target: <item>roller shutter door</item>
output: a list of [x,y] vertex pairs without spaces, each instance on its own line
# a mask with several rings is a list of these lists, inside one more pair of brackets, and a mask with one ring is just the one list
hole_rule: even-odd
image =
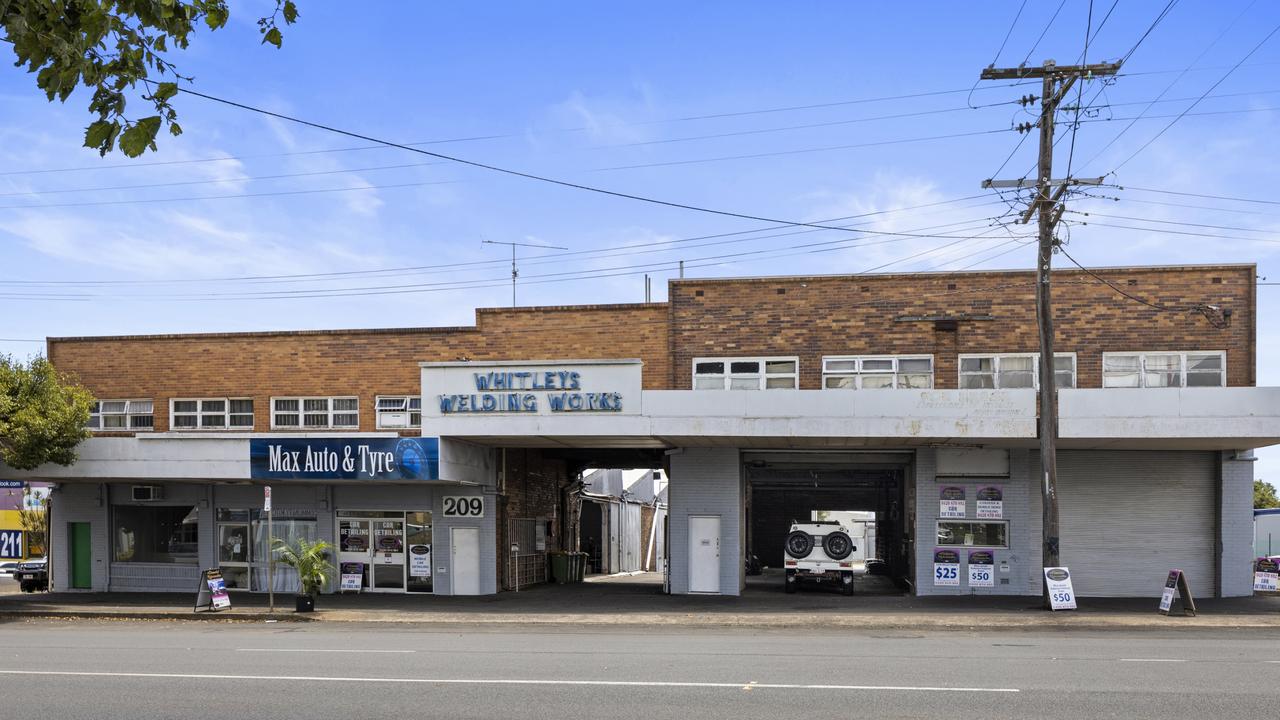
[[1157,596],[1170,569],[1183,569],[1196,596],[1215,595],[1216,471],[1214,453],[1198,452],[1126,451],[1065,451],[1058,454],[1062,562],[1071,569],[1075,590],[1079,596]]

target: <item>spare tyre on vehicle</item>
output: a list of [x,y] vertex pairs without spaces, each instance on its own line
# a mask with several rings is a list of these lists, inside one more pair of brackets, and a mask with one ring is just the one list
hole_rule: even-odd
[[824,550],[827,556],[833,560],[842,560],[848,557],[852,553],[854,546],[852,540],[848,534],[842,531],[834,531],[824,536]]
[[799,530],[790,532],[786,539],[786,548],[787,552],[791,557],[799,559],[807,557],[812,551],[814,546],[814,539],[807,533]]

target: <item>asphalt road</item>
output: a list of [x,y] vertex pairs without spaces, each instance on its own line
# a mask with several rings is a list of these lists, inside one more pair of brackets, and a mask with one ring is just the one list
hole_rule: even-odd
[[492,625],[454,628],[365,624],[13,621],[0,625],[0,717],[45,718],[492,718],[806,718],[1087,718],[1274,717],[1280,698],[1280,634],[1209,631],[1108,633],[967,632],[891,633],[760,631],[736,629],[546,629],[526,632]]

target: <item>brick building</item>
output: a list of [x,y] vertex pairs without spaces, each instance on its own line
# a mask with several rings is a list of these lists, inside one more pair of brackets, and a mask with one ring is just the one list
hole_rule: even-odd
[[[100,399],[78,464],[48,468],[23,476],[56,482],[52,531],[54,584],[62,589],[190,591],[201,569],[218,567],[236,588],[265,589],[262,485],[272,486],[276,535],[331,539],[364,590],[480,595],[511,587],[515,556],[574,546],[581,472],[591,467],[662,468],[670,479],[664,567],[670,592],[741,593],[744,556],[779,556],[781,525],[812,510],[874,511],[875,552],[897,580],[917,594],[1039,594],[1040,587],[1034,274],[1013,271],[674,280],[665,303],[478,310],[475,327],[49,338],[48,355],[58,368],[79,378]],[[1250,593],[1252,449],[1280,440],[1280,391],[1255,386],[1255,266],[1221,265],[1055,272],[1063,563],[1072,566],[1080,595],[1147,595],[1174,566],[1185,570],[1205,595]],[[991,582],[936,583],[936,552],[991,560]],[[965,501],[940,518],[943,489]]]

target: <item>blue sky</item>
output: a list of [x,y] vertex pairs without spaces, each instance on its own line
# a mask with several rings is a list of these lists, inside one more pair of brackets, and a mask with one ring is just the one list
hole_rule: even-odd
[[[982,67],[1079,58],[1089,9],[1085,0],[1058,1],[1029,0],[997,59],[997,52],[1022,2],[894,4],[844,3],[368,3],[353,17],[337,3],[300,2],[301,22],[287,30],[283,51],[260,45],[253,21],[273,4],[236,1],[228,28],[199,36],[176,60],[198,90],[398,142],[446,141],[420,147],[478,161],[634,194],[760,216],[807,221],[871,213],[862,229],[955,236],[914,238],[819,231],[778,236],[763,223],[670,208],[552,186],[393,149],[352,150],[363,143],[182,95],[177,99],[185,134],[136,162],[80,148],[87,97],[50,105],[19,68],[0,69],[0,279],[115,284],[21,286],[19,292],[49,297],[0,298],[0,351],[28,356],[47,335],[470,324],[474,307],[509,304],[508,248],[482,245],[482,239],[569,247],[575,256],[522,247],[520,304],[640,301],[648,271],[659,301],[681,258],[690,276],[1030,267],[1033,253],[991,223],[1007,207],[981,189],[1021,139],[1010,125],[1033,119],[1012,101],[1039,88],[975,82]],[[1143,118],[1110,144],[1134,115],[1176,115],[1221,80],[1189,113],[1108,178],[1135,187],[1270,200],[1278,158],[1280,38],[1274,37],[1237,70],[1227,72],[1280,21],[1275,5],[1181,0],[1137,48],[1114,85],[1086,87],[1086,112],[1071,154],[1073,175],[1111,172],[1174,118]],[[1280,281],[1278,205],[1108,189],[1096,193],[1122,200],[1078,200],[1071,209],[1237,230],[1107,219],[1142,229],[1071,226],[1069,252],[1088,265],[1257,262],[1260,274]],[[1115,59],[1129,52],[1166,4],[1121,0],[1092,43],[1089,60]],[[1278,385],[1280,286],[1259,288],[1259,384]],[[416,269],[279,282],[200,281],[211,278],[387,270]],[[1020,146],[998,177],[1021,177],[1035,163],[1033,139]],[[279,298],[288,291],[386,292],[395,294]],[[1265,454],[1259,473],[1280,478],[1280,455]],[[1069,137],[1057,147],[1058,169],[1067,163]],[[1095,28],[1113,0],[1096,0]],[[234,293],[270,293],[275,298],[229,299]],[[1231,236],[1172,235],[1164,229]]]

